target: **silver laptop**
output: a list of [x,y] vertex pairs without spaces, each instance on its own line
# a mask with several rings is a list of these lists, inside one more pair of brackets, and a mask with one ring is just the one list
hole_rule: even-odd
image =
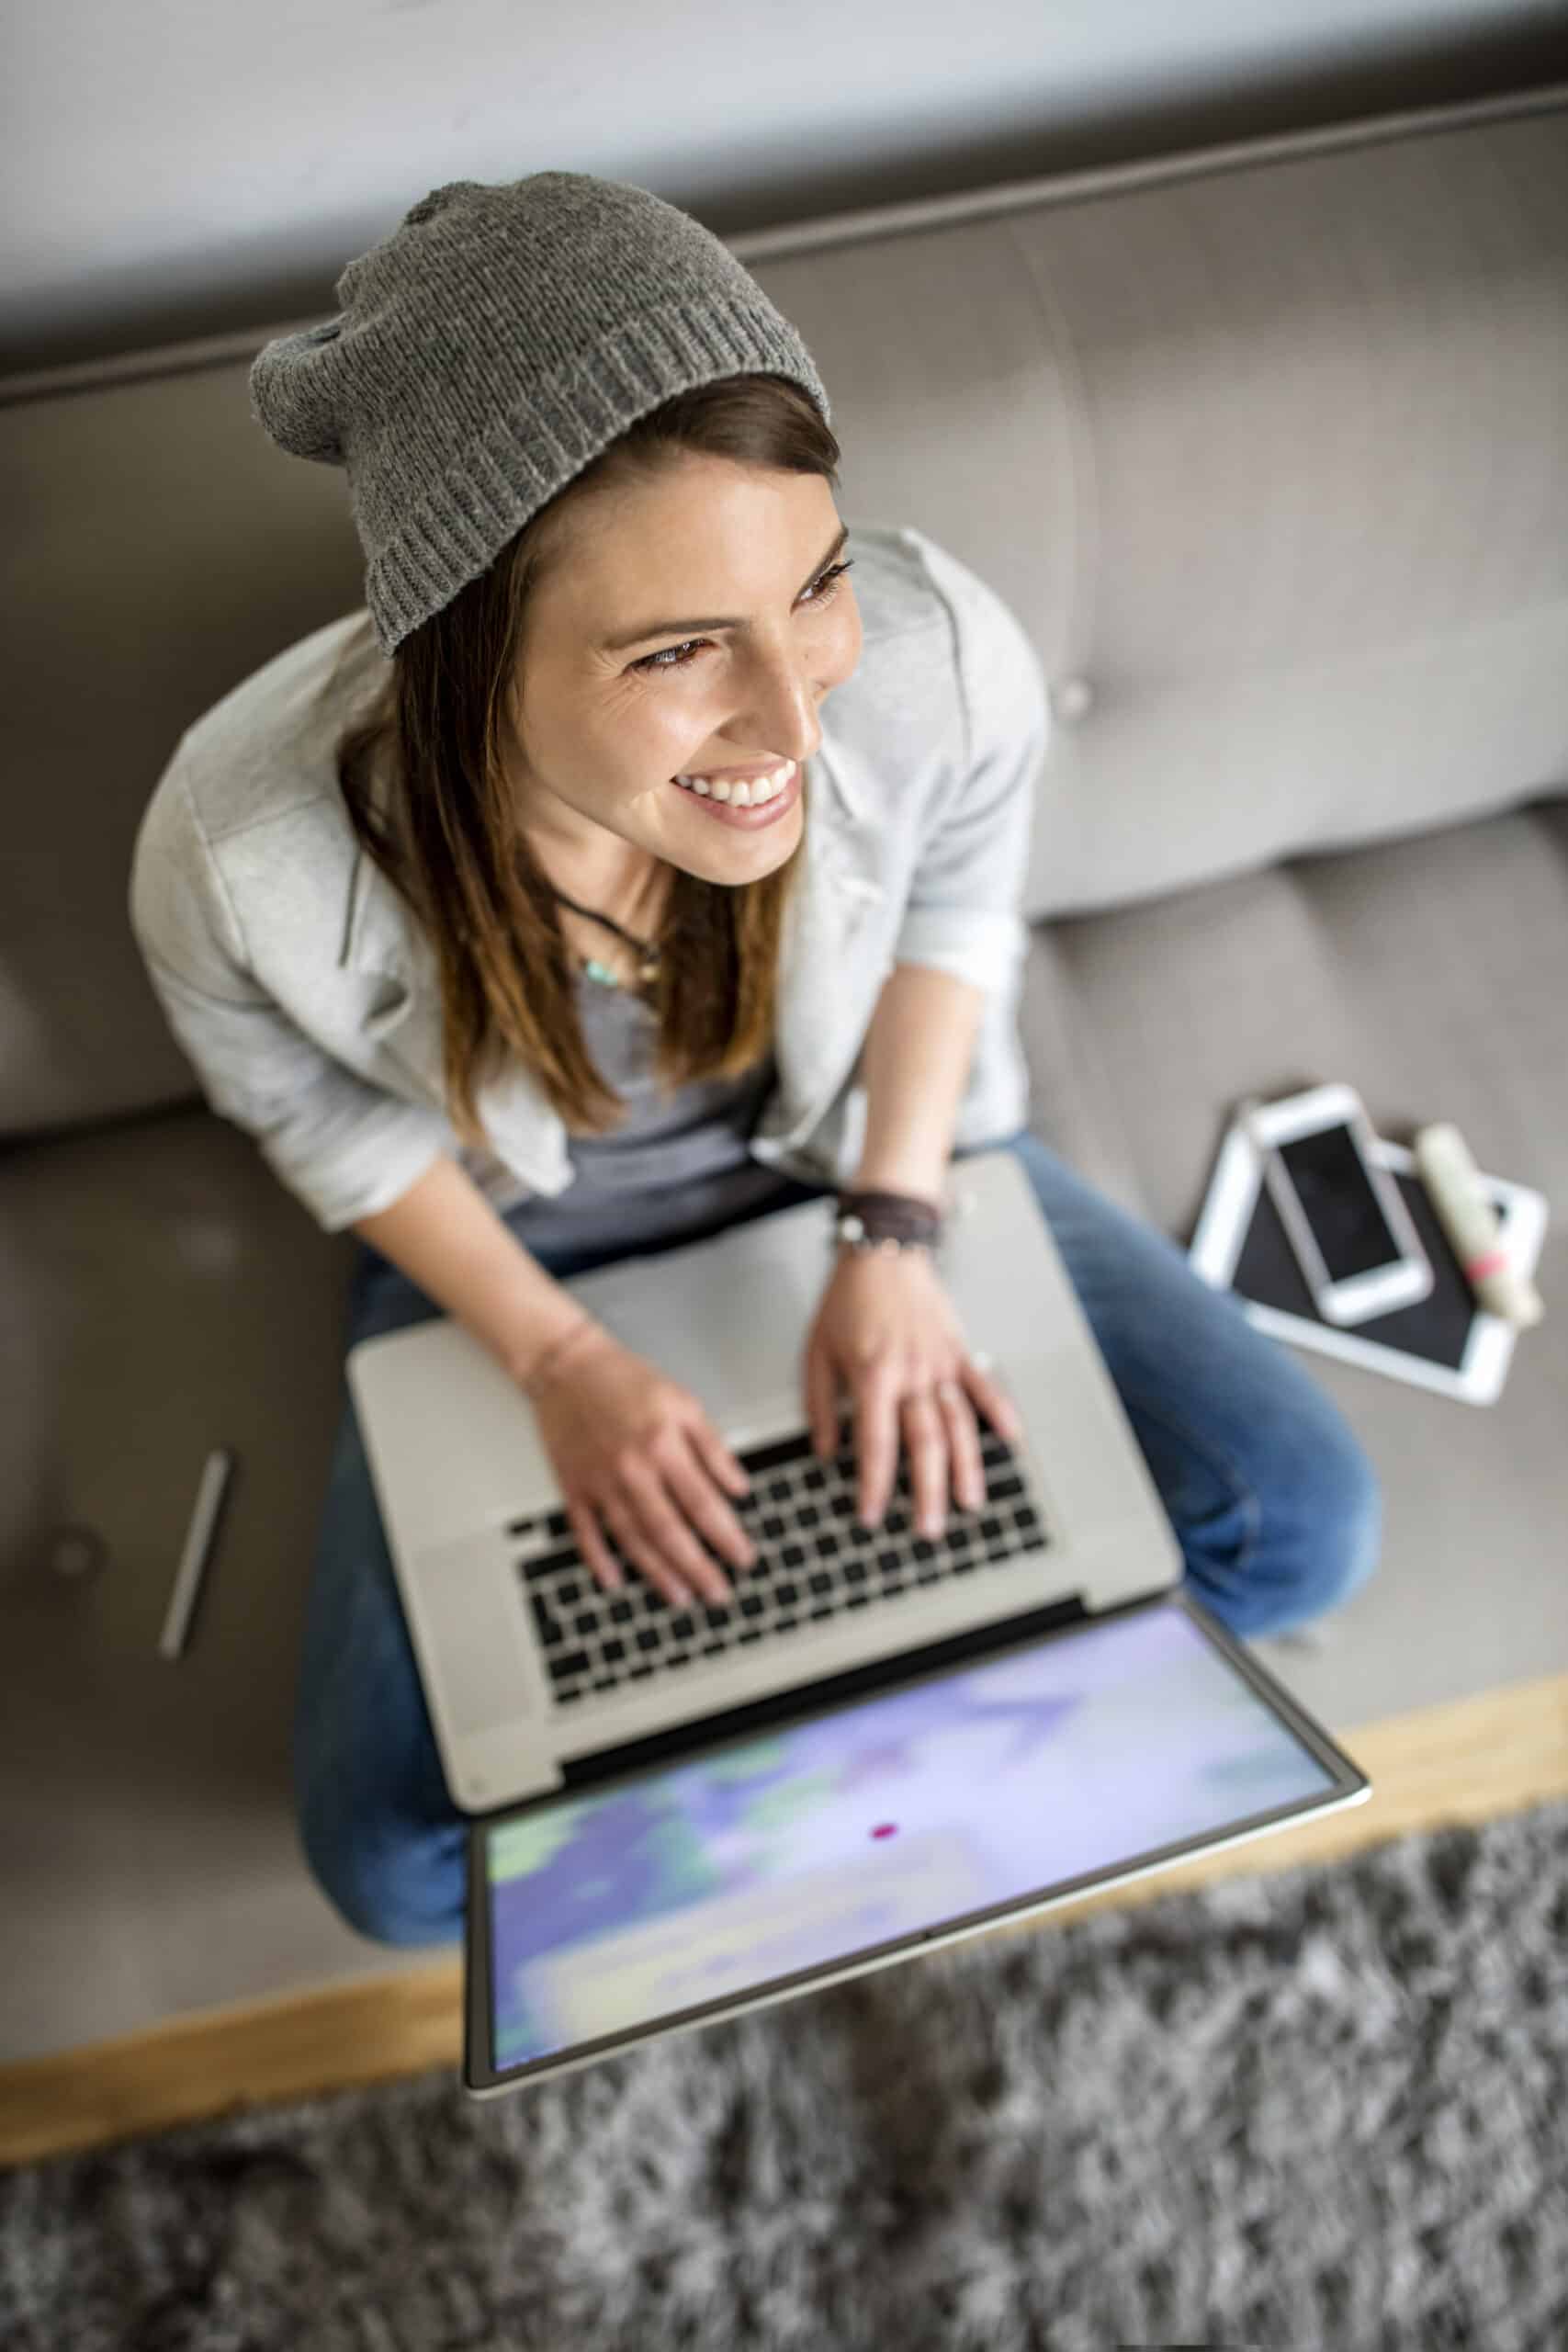
[[347,1368],[446,1780],[470,1821],[465,1948],[465,2088],[485,2098],[663,2033],[772,2002],[1370,1795],[1367,1777],[1258,1661],[1179,1587],[1184,1564],[1171,1526],[1022,1168],[1002,1148],[960,1160],[942,1271],[976,1357],[1002,1381],[1022,1420],[1016,1444],[981,1424],[987,1502],[930,1542],[912,1533],[907,1460],[880,1527],[862,1532],[849,1420],[837,1461],[817,1463],[798,1389],[800,1354],[828,1266],[831,1198],[797,1204],[705,1240],[573,1276],[567,1284],[608,1328],[696,1392],[753,1482],[736,1508],[759,1550],[728,1609],[668,1604],[624,1557],[625,1589],[604,1592],[577,1555],[529,1407],[482,1347],[448,1318],[359,1343]]

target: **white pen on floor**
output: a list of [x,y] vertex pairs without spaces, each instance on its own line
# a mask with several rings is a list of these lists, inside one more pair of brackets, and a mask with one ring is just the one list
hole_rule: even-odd
[[210,1451],[205,1464],[159,1644],[160,1654],[167,1660],[178,1659],[184,1650],[188,1627],[212,1550],[219,1510],[234,1465],[232,1450],[220,1446]]

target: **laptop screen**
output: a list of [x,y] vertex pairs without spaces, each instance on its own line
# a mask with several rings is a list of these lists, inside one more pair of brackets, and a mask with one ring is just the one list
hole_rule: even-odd
[[482,1939],[488,2052],[469,2018],[468,2086],[482,2088],[586,2058],[648,2033],[818,1981],[892,1945],[905,1949],[980,1913],[1003,1916],[1184,1852],[1368,1792],[1363,1775],[1293,1707],[1277,1684],[1180,1601],[1168,1598],[789,1723],[474,1825],[469,1917]]

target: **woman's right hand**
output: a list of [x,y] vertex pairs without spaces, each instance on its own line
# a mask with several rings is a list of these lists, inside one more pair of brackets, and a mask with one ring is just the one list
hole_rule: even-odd
[[738,1566],[752,1566],[756,1549],[724,1498],[723,1488],[739,1497],[750,1491],[748,1475],[720,1436],[697,1396],[589,1317],[547,1352],[540,1364],[518,1382],[534,1408],[580,1551],[599,1584],[613,1591],[624,1583],[620,1569],[606,1547],[597,1515],[601,1513],[622,1550],[671,1603],[682,1606],[696,1590],[715,1605],[728,1606],[735,1597],[719,1566],[696,1540],[693,1526]]

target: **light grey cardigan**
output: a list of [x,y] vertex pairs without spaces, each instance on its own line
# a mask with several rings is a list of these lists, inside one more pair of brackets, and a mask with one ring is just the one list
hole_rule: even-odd
[[[336,784],[332,748],[345,717],[386,667],[376,645],[323,704],[319,693],[358,613],[298,641],[234,688],[182,735],[143,814],[133,851],[129,912],[152,984],[212,1109],[253,1136],[275,1172],[329,1232],[390,1205],[445,1151],[474,1173],[488,1160],[460,1146],[445,1109],[434,954],[404,902],[358,844]],[[882,984],[897,962],[937,966],[986,989],[986,1006],[953,1139],[960,1146],[997,1140],[1027,1123],[1029,1085],[1015,1019],[1026,935],[1020,907],[1049,723],[1043,670],[1021,623],[993,589],[917,529],[861,526],[851,531],[864,644],[859,667],[821,705],[823,744],[807,768],[806,862],[782,934],[774,1046],[777,1077],[749,1147],[757,1160],[818,1184],[849,1183],[859,1162],[867,1106],[856,1067]],[[495,1164],[535,1193],[556,1195],[573,1180],[565,1125],[515,1062],[477,1096]]]

